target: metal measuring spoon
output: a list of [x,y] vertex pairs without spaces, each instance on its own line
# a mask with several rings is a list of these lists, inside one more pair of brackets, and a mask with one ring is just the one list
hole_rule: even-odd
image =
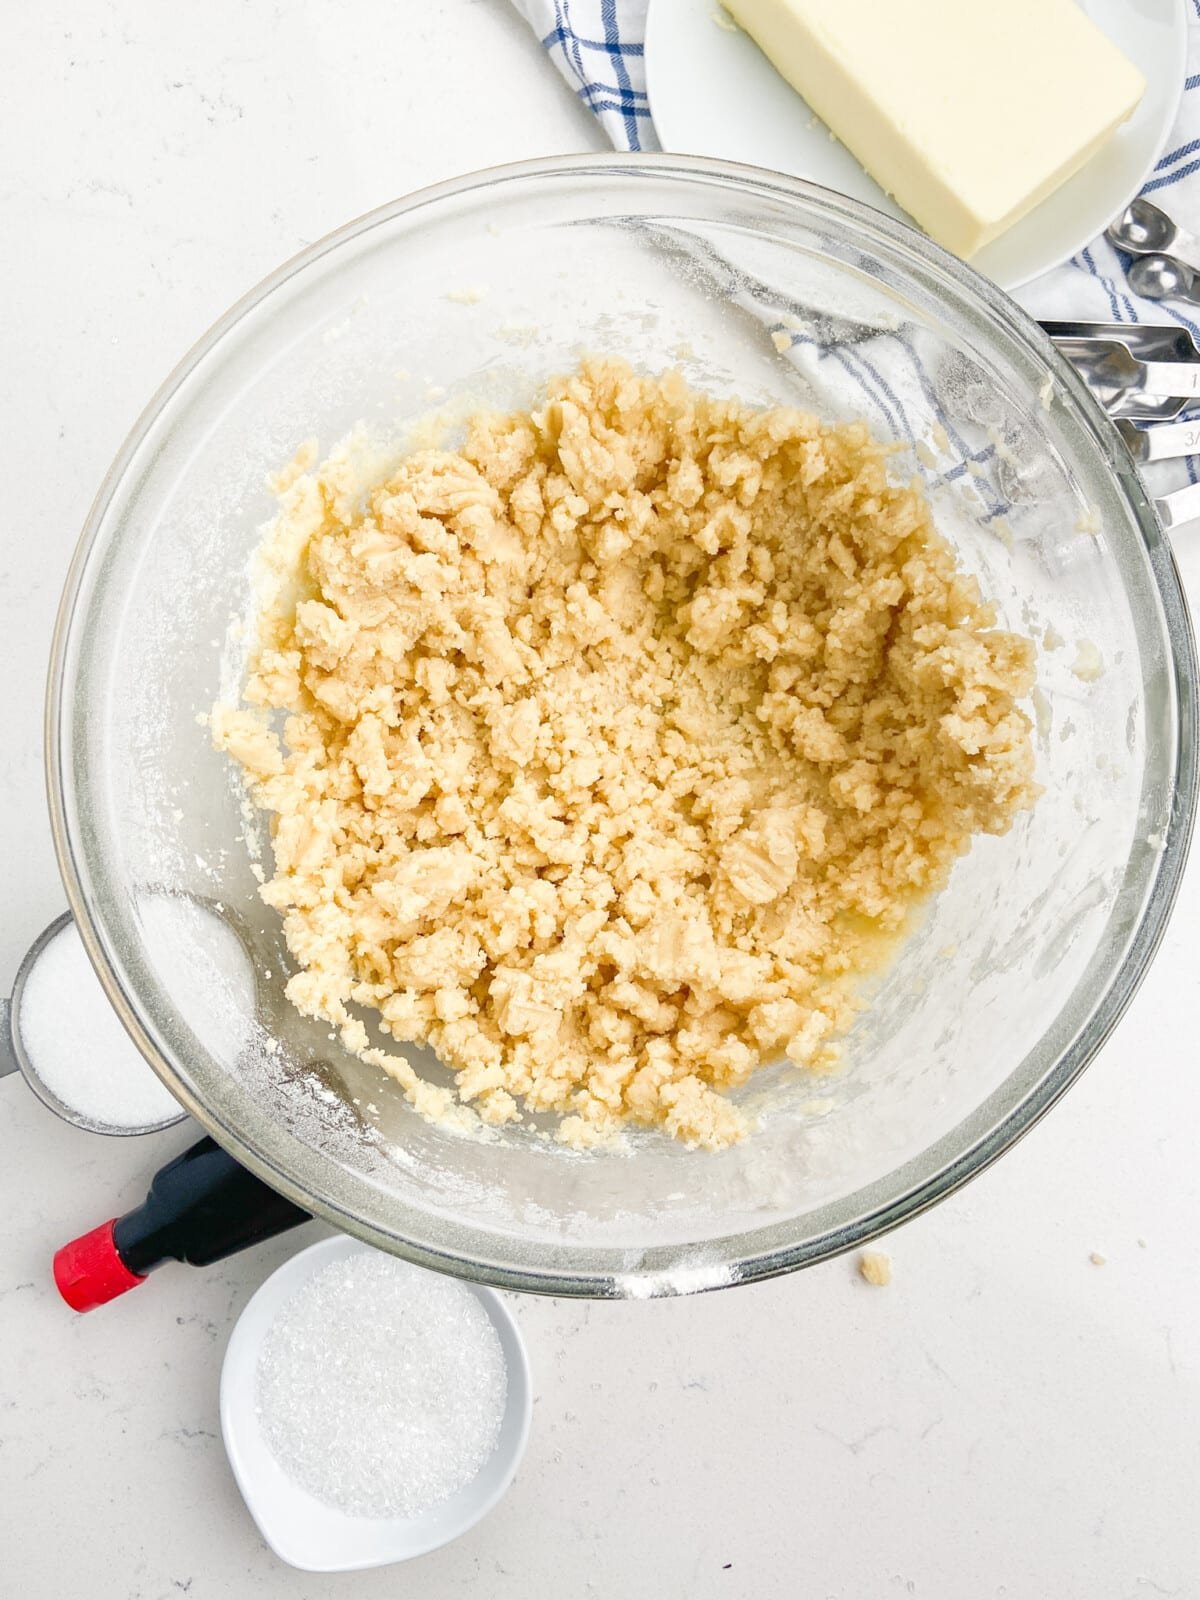
[[1168,255],[1195,271],[1200,271],[1200,239],[1177,226],[1167,213],[1140,196],[1134,200],[1106,231],[1110,241],[1119,248],[1135,255]]
[[[159,1131],[187,1119],[184,1109],[150,1123],[110,1123],[63,1101],[42,1079],[21,1028],[21,1014],[29,977],[49,945],[73,923],[69,911],[56,918],[36,939],[21,962],[13,987],[11,1000],[0,997],[0,1078],[19,1072],[38,1099],[63,1120],[86,1131],[112,1135],[134,1135]],[[168,890],[151,884],[143,892],[145,899],[187,903],[232,936],[245,968],[250,991],[245,1000],[247,1014],[269,1039],[278,1037],[296,1017],[280,982],[270,982],[263,970],[263,954],[246,922],[227,904],[193,892]],[[359,1129],[369,1126],[345,1081],[344,1074],[320,1047],[311,1050],[294,1042],[288,1053],[291,1070],[336,1093],[344,1113]],[[136,1046],[129,1039],[129,1050],[136,1055]]]
[[1138,388],[1122,388],[1110,382],[1105,367],[1114,343],[1139,360],[1180,365],[1200,363],[1200,351],[1185,328],[1179,325],[1119,324],[1108,322],[1045,320],[1040,324],[1063,354],[1070,360],[1112,418],[1131,418],[1145,422],[1165,422],[1176,416],[1188,404],[1187,397],[1151,395]]
[[182,1107],[175,1113],[148,1124],[119,1125],[103,1122],[63,1102],[41,1079],[23,1041],[20,1023],[22,1003],[29,976],[45,950],[72,922],[71,913],[65,912],[46,927],[29,948],[18,969],[10,999],[0,999],[0,1077],[19,1071],[37,1098],[61,1119],[85,1131],[115,1136],[139,1135],[159,1131],[184,1120],[187,1114]]
[[1131,265],[1127,274],[1127,281],[1135,293],[1144,298],[1155,301],[1171,297],[1200,303],[1200,292],[1196,288],[1193,272],[1179,260],[1165,255],[1153,254],[1139,257]]
[[1153,505],[1164,530],[1170,533],[1200,518],[1200,482],[1174,491],[1153,501]]
[[1135,461],[1142,463],[1200,455],[1200,419],[1154,424],[1148,427],[1140,427],[1127,420],[1118,420],[1116,425]]

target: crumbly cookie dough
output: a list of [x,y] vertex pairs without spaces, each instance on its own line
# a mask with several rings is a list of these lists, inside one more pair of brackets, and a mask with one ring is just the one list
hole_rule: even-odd
[[567,1142],[592,1144],[631,1120],[713,1149],[742,1137],[746,1123],[726,1094],[774,1056],[826,1068],[854,1011],[854,986],[979,832],[1000,833],[1033,797],[1030,721],[1016,703],[1032,686],[1032,646],[1003,631],[934,528],[920,490],[888,482],[885,452],[860,424],[831,428],[796,410],[758,411],[691,392],[677,373],[645,378],[618,361],[594,361],[552,388],[533,414],[476,416],[461,449],[412,453],[365,493],[349,448],[316,469],[313,448],[277,480],[282,513],[265,546],[258,636],[241,708],[215,707],[212,735],[245,769],[255,803],[273,814],[274,875],[260,892],[281,913],[298,970],[287,989],[300,1011],[334,1021],[349,1046],[388,1066],[422,1110],[442,1115],[450,1099],[422,1084],[402,1057],[375,1049],[349,1005],[367,1007],[396,1041],[427,1041],[457,1073],[457,1100],[494,1124],[554,1111]]
[[892,1282],[892,1266],[890,1257],[884,1252],[869,1250],[864,1252],[859,1256],[858,1268],[861,1278],[867,1283],[876,1287],[886,1287]]

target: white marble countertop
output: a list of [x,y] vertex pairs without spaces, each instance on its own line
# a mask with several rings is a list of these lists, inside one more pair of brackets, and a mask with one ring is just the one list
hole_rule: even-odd
[[[449,1596],[884,1600],[911,1595],[943,1600],[1139,1600],[1200,1594],[1200,1343],[1197,1265],[1200,989],[1200,861],[1194,865],[1157,965],[1116,1035],[1070,1097],[1024,1143],[956,1199],[890,1237],[894,1283],[872,1290],[845,1260],[749,1290],[652,1304],[516,1303],[534,1362],[537,1402],[528,1460],[504,1506],[460,1542],[407,1568],[329,1579],[293,1573],[266,1550],[239,1499],[217,1433],[217,1379],[225,1340],[240,1307],[268,1271],[315,1232],[312,1227],[203,1273],[170,1267],[133,1295],[87,1318],[69,1314],[49,1284],[53,1248],[141,1197],[147,1176],[187,1135],[104,1141],[61,1126],[13,1077],[0,1084],[0,1595],[22,1600],[136,1600]],[[276,263],[338,223],[409,188],[488,163],[599,146],[599,136],[503,0],[211,0],[207,5],[47,0],[8,10],[0,97],[3,407],[8,466],[0,547],[0,661],[8,690],[0,780],[7,910],[0,926],[0,991],[35,933],[65,904],[53,860],[41,778],[41,687],[58,590],[86,507],[125,431],[169,367],[215,316]],[[1200,537],[1180,549],[1194,601],[1200,594]]]

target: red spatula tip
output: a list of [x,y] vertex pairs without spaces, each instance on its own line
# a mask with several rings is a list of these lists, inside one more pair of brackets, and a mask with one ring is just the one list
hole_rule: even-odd
[[115,1218],[61,1247],[54,1256],[53,1272],[56,1285],[65,1302],[77,1312],[85,1312],[105,1303],[144,1282],[144,1278],[130,1271],[121,1259],[114,1238]]

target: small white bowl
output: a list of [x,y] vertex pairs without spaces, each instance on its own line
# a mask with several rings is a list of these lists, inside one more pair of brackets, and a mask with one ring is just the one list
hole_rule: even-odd
[[480,1521],[502,1498],[513,1479],[527,1443],[532,1411],[532,1389],[526,1351],[515,1320],[498,1295],[488,1288],[464,1282],[490,1317],[501,1343],[507,1370],[507,1403],[496,1448],[475,1478],[442,1503],[416,1518],[374,1518],[346,1515],[317,1499],[289,1478],[272,1454],[259,1426],[256,1403],[256,1373],[262,1342],[278,1311],[314,1272],[336,1261],[371,1248],[347,1236],[322,1241],[297,1254],[268,1278],[245,1307],[231,1335],[223,1363],[220,1390],[220,1417],[226,1452],[241,1494],[266,1543],[282,1560],[299,1569],[316,1572],[360,1570],[410,1559],[449,1543]]

